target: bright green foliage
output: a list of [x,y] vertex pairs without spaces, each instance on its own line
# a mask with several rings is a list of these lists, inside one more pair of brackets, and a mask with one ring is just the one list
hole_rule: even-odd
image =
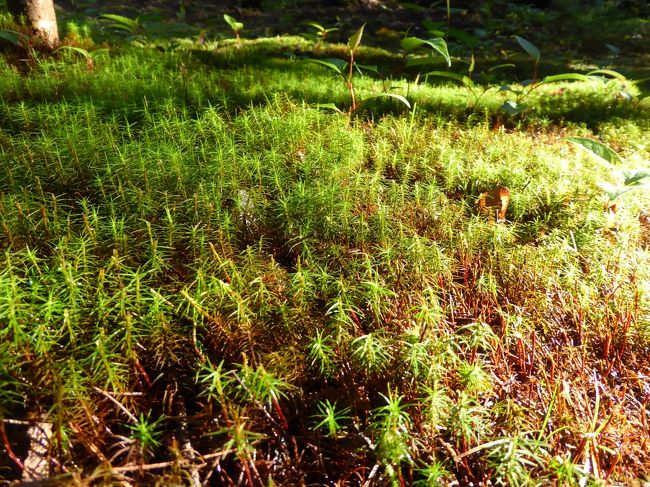
[[224,13],[223,17],[224,21],[229,25],[236,37],[237,41],[237,46],[241,48],[241,44],[240,33],[244,27],[244,23],[238,21],[229,15]]
[[345,415],[350,412],[350,408],[345,408],[337,411],[336,402],[332,405],[328,399],[324,402],[319,402],[318,407],[319,412],[314,418],[322,420],[314,426],[314,429],[325,429],[327,436],[335,437],[346,427],[341,423],[350,419],[350,417]]
[[[373,72],[377,72],[377,67],[358,64],[355,60],[355,54],[362,40],[365,25],[364,23],[348,40],[347,46],[349,53],[348,60],[336,58],[314,59],[308,59],[308,61],[325,67],[340,75],[349,93],[351,102],[349,113],[351,115],[367,102],[374,99],[383,98],[391,98],[399,101],[410,109],[411,106],[408,100],[403,96],[398,94],[386,92],[365,96],[362,102],[357,99],[355,85],[353,81],[355,71],[361,74],[363,70]],[[327,108],[339,111],[338,107],[333,103],[322,103],[317,106],[323,108]]]
[[[375,34],[365,26],[342,44],[315,43],[291,36],[242,40],[238,50],[231,39],[157,39],[145,14],[138,20],[103,16],[92,35],[139,37],[137,44],[120,42],[99,50],[85,37],[50,56],[2,54],[0,70],[0,419],[52,423],[51,461],[83,482],[182,485],[193,479],[217,485],[315,485],[355,483],[373,485],[534,485],[539,483],[577,485],[607,481],[629,484],[650,464],[642,448],[644,371],[648,366],[650,283],[648,210],[648,111],[640,101],[642,85],[607,68],[563,75],[548,71],[533,84],[507,83],[521,62],[485,57],[483,33],[465,39],[444,23],[432,26],[444,36],[450,59],[462,53],[470,66],[464,73],[433,72],[426,80],[409,61],[419,56],[446,63],[438,33],[427,33],[427,42],[394,39],[393,52],[369,46]],[[513,26],[504,42],[525,60],[548,60],[548,45]],[[491,222],[476,208],[480,195],[500,186],[510,189],[505,222]],[[511,32],[524,32],[544,51],[543,59],[512,39]],[[350,92],[341,80],[362,94],[355,110],[337,113],[314,106],[350,107]],[[622,200],[616,211],[602,209],[615,198]],[[513,118],[499,109],[510,98]],[[521,7],[511,14],[544,16]],[[401,96],[414,108],[405,113]],[[447,77],[454,85],[433,84]],[[313,62],[297,62],[306,53]]]
[[164,418],[159,418],[154,421],[150,421],[148,416],[145,417],[141,412],[139,419],[134,424],[129,426],[132,432],[131,437],[136,441],[141,454],[149,456],[153,454],[157,448],[161,446],[161,440],[162,432],[157,429],[158,425],[162,422]]

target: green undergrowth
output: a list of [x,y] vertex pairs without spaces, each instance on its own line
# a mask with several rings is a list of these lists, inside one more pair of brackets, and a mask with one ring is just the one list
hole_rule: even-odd
[[[647,190],[624,194],[616,212],[604,210],[603,182],[617,183],[617,169],[647,166],[648,112],[634,100],[621,99],[618,87],[593,81],[543,87],[530,95],[531,110],[511,118],[498,111],[503,95],[489,93],[480,107],[470,111],[465,89],[406,78],[359,78],[358,95],[391,90],[410,99],[413,111],[390,101],[371,103],[356,117],[317,108],[316,103],[349,104],[346,90],[322,68],[281,54],[300,52],[299,40],[284,39],[173,51],[120,46],[90,65],[70,52],[35,61],[26,73],[7,62],[0,66],[0,419],[51,422],[50,471],[68,482],[182,485],[197,477],[217,485],[460,485],[602,484],[607,481],[630,482],[649,468],[647,430],[650,335],[650,229],[643,216],[650,203]],[[508,186],[511,195],[506,222],[492,223],[477,210],[478,195],[499,185]],[[600,139],[617,149],[626,161],[620,168],[581,152],[562,138],[570,135]],[[18,466],[4,455],[0,476],[18,477]],[[20,450],[14,426],[2,444]],[[256,62],[246,52],[260,46]]]

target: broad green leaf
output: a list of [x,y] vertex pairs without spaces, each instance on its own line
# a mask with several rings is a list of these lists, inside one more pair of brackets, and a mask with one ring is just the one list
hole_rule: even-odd
[[368,101],[368,100],[380,98],[384,97],[388,97],[396,99],[405,105],[410,109],[412,107],[406,98],[400,95],[389,93],[383,93],[379,94],[373,95],[366,97],[364,101]]
[[533,44],[529,41],[522,37],[514,35],[514,37],[519,44],[535,61],[535,62],[539,62],[540,58],[541,58],[541,54],[538,48]]
[[511,92],[519,96],[524,94],[524,90],[514,89],[511,87],[507,85],[501,85],[497,91],[498,92]]
[[407,57],[406,64],[407,67],[424,65],[427,64],[436,64],[447,61],[441,56],[437,55],[428,55],[430,56],[419,57],[415,57],[411,56]]
[[237,32],[243,29],[244,25],[244,24],[238,21],[234,18],[224,13],[223,17],[226,22],[231,28],[233,31]]
[[319,64],[328,68],[336,72],[337,73],[342,75],[344,71],[348,64],[346,61],[336,58],[327,58],[325,59],[306,59],[305,61],[314,63]]
[[527,108],[527,104],[518,104],[511,100],[506,100],[500,108],[508,114],[513,116],[518,114],[522,112]]
[[566,140],[575,144],[587,152],[612,164],[622,163],[622,160],[616,152],[608,146],[592,139],[580,137],[567,137]]
[[442,30],[427,30],[427,34],[437,37],[444,37],[446,34],[446,32]]
[[438,76],[452,79],[461,83],[467,87],[470,88],[474,86],[473,81],[467,76],[456,73],[443,71],[433,71],[425,74],[428,76]]
[[74,46],[66,45],[68,46],[62,46],[55,50],[55,52],[64,50],[69,51],[76,52],[80,54],[86,58],[90,58],[91,54],[86,50],[85,49]]
[[355,62],[355,67],[360,73],[362,69],[363,70],[378,73],[378,66],[376,65],[364,65],[356,63]]
[[0,38],[9,42],[15,45],[17,45],[27,37],[18,32],[10,30],[0,30]]
[[109,20],[127,25],[137,25],[137,21],[133,19],[123,16],[115,14],[106,13],[99,16],[99,19]]
[[589,81],[591,80],[588,76],[577,73],[566,73],[562,74],[547,76],[541,80],[544,83],[548,83],[562,81],[568,81],[572,80],[577,81]]
[[348,42],[348,46],[350,50],[350,51],[354,51],[359,45],[361,41],[365,25],[364,23],[349,39]]
[[623,194],[624,194],[630,191],[635,188],[626,187],[622,187],[613,185],[607,182],[601,182],[597,184],[606,194],[611,201],[613,201]]
[[415,37],[406,37],[401,40],[400,43],[401,48],[407,51],[411,51],[425,44],[425,41],[419,38]]
[[107,27],[126,31],[131,33],[136,31],[140,26],[140,18],[133,19],[123,16],[115,14],[103,14],[99,16],[99,20],[107,20],[113,22]]
[[441,38],[435,38],[427,40],[415,37],[407,37],[400,40],[400,45],[404,50],[408,51],[412,51],[422,46],[426,45],[432,48],[441,54],[447,60],[449,60],[449,56],[446,42]]
[[313,27],[319,31],[323,32],[326,30],[325,27],[315,22],[307,22],[306,25]]
[[598,69],[596,70],[591,71],[586,75],[590,76],[599,75],[605,75],[618,79],[622,81],[627,81],[627,78],[623,75],[613,70],[603,69]]
[[449,55],[448,50],[447,44],[445,40],[441,38],[436,38],[429,41],[432,48],[440,53],[444,57],[447,62],[447,66],[451,66],[451,60]]
[[627,186],[638,186],[644,183],[640,182],[645,179],[650,177],[650,171],[646,170],[624,170],[620,172],[624,178],[624,184]]
[[96,49],[90,52],[89,53],[91,58],[95,59],[109,54],[109,49],[105,48],[99,48],[101,49]]
[[322,104],[317,104],[316,107],[319,108],[329,109],[333,110],[337,112],[341,112],[341,110],[333,103],[320,103]]

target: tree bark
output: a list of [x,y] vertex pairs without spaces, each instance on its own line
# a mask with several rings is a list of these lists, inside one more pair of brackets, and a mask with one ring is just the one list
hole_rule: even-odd
[[30,29],[33,31],[34,36],[42,40],[46,47],[53,49],[58,45],[59,40],[57,23],[53,0],[7,0],[7,8],[17,21],[22,16],[24,16]]

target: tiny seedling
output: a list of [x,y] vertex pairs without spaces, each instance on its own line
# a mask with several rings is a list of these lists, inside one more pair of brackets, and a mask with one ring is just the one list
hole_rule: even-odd
[[313,416],[315,419],[320,420],[314,427],[314,429],[324,429],[329,437],[337,437],[339,433],[345,428],[342,422],[351,418],[346,415],[350,412],[350,408],[338,409],[335,401],[333,405],[328,399],[323,402],[321,401],[318,405],[319,413]]
[[460,74],[448,71],[433,71],[429,72],[424,76],[435,76],[442,77],[454,80],[462,84],[467,89],[467,109],[475,110],[483,96],[496,87],[490,83],[494,77],[494,72],[501,69],[515,66],[512,64],[503,64],[495,66],[489,69],[487,73],[481,73],[483,78],[488,82],[486,85],[475,83],[472,78],[474,73],[475,65],[475,59],[473,54],[470,59],[468,71],[467,75]]
[[225,21],[230,27],[235,35],[238,47],[241,47],[241,42],[240,31],[244,29],[244,24],[238,21],[234,18],[228,14],[224,14],[223,17]]
[[[354,82],[354,75],[355,71],[362,75],[362,70],[377,72],[377,67],[358,64],[355,60],[355,53],[361,42],[363,36],[365,23],[349,38],[348,42],[349,58],[347,61],[339,58],[314,59],[309,59],[306,61],[311,62],[324,66],[340,75],[350,95],[351,104],[348,112],[350,116],[366,103],[371,100],[383,97],[388,97],[396,99],[405,105],[410,109],[411,107],[407,99],[400,95],[385,92],[367,96],[361,101],[357,97]],[[321,107],[332,109],[336,111],[340,111],[338,107],[332,103],[318,105]]]
[[318,50],[323,42],[325,42],[329,34],[332,32],[338,31],[339,29],[335,27],[331,27],[327,28],[320,24],[315,22],[307,22],[306,24],[314,29],[314,32],[302,34],[305,37],[311,40],[315,40],[316,42],[314,48],[316,50]]
[[62,52],[76,53],[82,56],[86,61],[88,69],[93,69],[95,65],[97,59],[108,54],[108,49],[104,48],[98,49],[91,51],[75,46],[68,46],[60,46],[55,52],[59,51]]
[[611,165],[612,171],[620,182],[619,184],[614,184],[604,181],[600,182],[599,186],[604,192],[607,198],[604,206],[608,210],[614,213],[618,210],[618,201],[619,197],[626,193],[636,189],[640,189],[649,188],[646,179],[650,177],[650,169],[621,169],[615,170],[613,167],[624,162],[620,155],[610,147],[597,141],[591,139],[579,137],[568,137],[566,140],[576,145],[589,154]]
[[523,81],[520,85],[520,87],[514,88],[508,85],[501,86],[499,92],[510,92],[515,95],[515,99],[506,100],[501,107],[503,111],[512,116],[520,114],[528,108],[528,104],[522,102],[523,100],[530,95],[533,91],[541,86],[546,84],[564,81],[592,81],[595,74],[603,74],[600,70],[591,72],[586,75],[578,73],[565,73],[547,76],[538,80],[538,70],[541,57],[541,52],[533,43],[520,36],[514,36],[514,38],[521,47],[533,60],[533,69],[531,79]]
[[449,55],[447,43],[443,38],[439,37],[426,40],[416,37],[405,37],[400,41],[400,45],[404,52],[403,56],[406,58],[407,66],[413,66],[425,64],[429,64],[439,62],[439,57],[428,55],[424,57],[413,55],[423,48],[429,47],[438,53],[445,61],[449,68],[451,65],[451,59]]

